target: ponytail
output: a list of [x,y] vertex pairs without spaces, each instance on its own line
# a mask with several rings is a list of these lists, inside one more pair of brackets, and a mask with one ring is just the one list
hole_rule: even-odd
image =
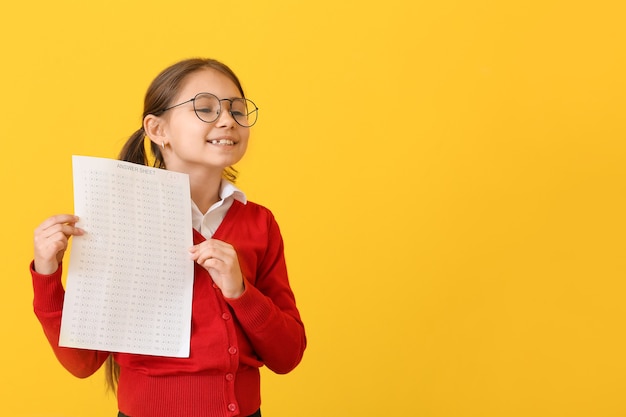
[[113,359],[113,355],[109,355],[106,361],[105,373],[107,388],[112,391],[117,396],[117,385],[118,387],[120,369],[119,364]]
[[[146,153],[145,140],[145,132],[143,126],[131,135],[120,152],[118,159],[129,162],[147,166],[151,165],[158,168],[165,168],[165,166],[162,155],[158,146],[150,141],[150,146],[152,154],[150,156]],[[153,164],[150,164],[150,159],[154,159]]]
[[146,165],[147,160],[145,151],[144,144],[145,133],[143,127],[142,127],[131,135],[120,152],[118,159],[142,165]]

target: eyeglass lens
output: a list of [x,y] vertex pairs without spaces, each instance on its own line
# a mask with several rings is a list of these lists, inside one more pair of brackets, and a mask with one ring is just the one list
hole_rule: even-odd
[[[211,94],[202,93],[195,97],[194,104],[194,109],[198,117],[205,122],[210,123],[216,121],[219,117],[220,111],[223,105],[217,97]],[[256,105],[251,100],[240,98],[229,100],[222,100],[230,102],[230,112],[236,122],[242,126],[247,127],[252,126],[257,120],[258,113]]]

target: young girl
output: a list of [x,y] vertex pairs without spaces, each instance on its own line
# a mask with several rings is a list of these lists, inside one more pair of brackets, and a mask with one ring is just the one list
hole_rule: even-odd
[[190,256],[195,261],[190,356],[183,359],[58,347],[64,292],[62,281],[62,260],[71,236],[80,237],[85,232],[76,226],[79,217],[68,214],[55,215],[43,221],[34,233],[34,260],[31,265],[34,294],[34,310],[59,361],[73,375],[83,378],[92,375],[107,361],[107,381],[116,390],[120,417],[183,417],[260,416],[260,367],[264,365],[277,373],[288,373],[300,362],[306,345],[304,329],[287,276],[282,239],[277,223],[269,210],[246,200],[245,195],[233,185],[236,172],[232,167],[242,158],[246,150],[251,126],[256,122],[258,110],[252,101],[246,99],[238,77],[225,65],[212,59],[189,59],[177,63],[164,70],[151,84],[145,96],[143,126],[131,136],[120,153],[120,159],[144,165],[149,164],[144,145],[145,137],[149,138],[154,166],[188,174],[190,179],[194,244],[190,249]]

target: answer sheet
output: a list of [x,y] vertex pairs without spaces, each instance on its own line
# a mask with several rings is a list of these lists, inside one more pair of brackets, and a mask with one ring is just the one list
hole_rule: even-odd
[[86,231],[86,235],[73,237],[67,278],[60,337],[61,346],[117,352],[176,357],[189,357],[194,264],[187,250],[193,243],[189,179],[188,175],[116,160],[73,155],[74,209],[80,220],[77,225]]

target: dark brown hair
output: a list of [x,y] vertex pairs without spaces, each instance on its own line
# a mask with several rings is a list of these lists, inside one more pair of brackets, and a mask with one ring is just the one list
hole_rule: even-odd
[[[144,107],[142,119],[149,114],[160,115],[164,109],[173,104],[172,100],[176,97],[184,80],[191,74],[204,69],[214,69],[225,75],[234,82],[242,97],[246,97],[237,75],[226,65],[214,59],[198,58],[192,58],[175,63],[161,72],[151,83],[144,98]],[[150,159],[154,158],[153,167],[166,168],[159,145],[150,141],[151,156],[146,153],[145,142],[145,133],[143,126],[132,134],[125,144],[120,153],[118,159],[143,165],[150,165]],[[226,178],[234,182],[237,177],[237,172],[233,167],[229,167],[223,172]]]
[[[191,74],[204,69],[213,69],[219,71],[233,81],[244,99],[246,97],[237,75],[226,65],[214,59],[198,58],[192,58],[175,63],[161,72],[151,83],[144,98],[144,107],[142,119],[149,114],[160,115],[164,109],[173,104],[172,100],[176,97],[185,79]],[[150,148],[152,155],[146,154],[145,140],[146,136],[143,126],[130,136],[119,154],[118,159],[142,165],[150,165],[160,168],[166,168],[164,160],[158,144],[150,142]],[[119,366],[113,359],[112,355],[107,358],[105,373],[108,388],[116,392],[119,376]],[[237,177],[237,171],[232,167],[228,167],[223,174],[226,179],[234,182]],[[155,161],[150,164],[151,158]]]

